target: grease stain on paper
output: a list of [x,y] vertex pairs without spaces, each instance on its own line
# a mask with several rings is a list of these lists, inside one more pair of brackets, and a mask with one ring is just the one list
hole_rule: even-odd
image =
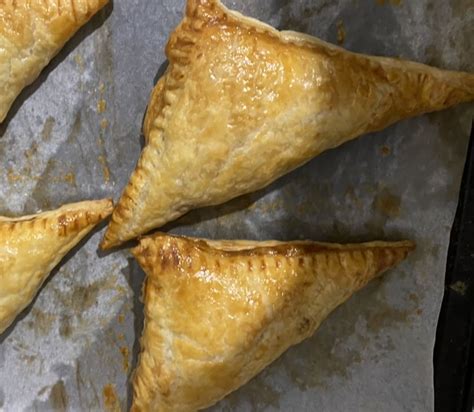
[[53,117],[49,116],[45,121],[41,133],[41,137],[44,142],[47,142],[51,140],[52,132],[56,121]]
[[53,324],[57,318],[54,314],[44,312],[34,306],[31,311],[31,320],[28,321],[28,326],[34,330],[37,335],[42,336],[46,336],[50,331]]
[[111,384],[108,384],[103,387],[103,397],[104,407],[107,412],[119,412],[121,411],[119,399],[116,392],[115,387],[115,386]]
[[269,384],[265,382],[265,371],[255,377],[247,384],[235,392],[226,397],[223,403],[222,411],[233,411],[242,406],[241,402],[241,398],[243,395],[250,404],[250,412],[257,412],[265,410],[269,407],[272,407],[279,411],[280,407],[280,402],[281,394]]
[[50,396],[49,394],[49,399],[51,406],[54,411],[62,412],[66,412],[68,407],[68,395],[63,381],[59,380],[51,389]]
[[128,372],[130,367],[129,362],[129,358],[130,352],[128,348],[128,347],[125,346],[120,348],[120,351],[122,355],[123,359],[123,370],[126,372]]
[[374,198],[373,206],[374,210],[389,218],[395,218],[400,216],[401,206],[401,198],[398,196],[390,192],[387,188],[383,188]]
[[54,289],[55,295],[64,307],[67,307],[73,316],[62,316],[59,322],[59,334],[64,338],[68,338],[76,332],[82,321],[82,314],[86,311],[97,305],[101,292],[105,292],[116,291],[118,295],[111,298],[110,303],[127,293],[127,290],[118,284],[116,275],[109,275],[102,279],[98,280],[88,285],[77,285],[67,293]]
[[[416,312],[416,304],[412,303],[408,308],[401,309],[393,307],[386,302],[383,296],[373,297],[374,291],[383,280],[376,279],[361,292],[358,292],[367,298],[349,299],[353,301],[339,307],[313,336],[298,346],[298,350],[290,350],[275,363],[283,367],[291,381],[302,391],[317,387],[326,387],[329,383],[331,377],[335,376],[344,379],[349,379],[351,375],[351,370],[354,365],[362,362],[364,349],[370,344],[377,346],[382,353],[396,350],[395,346],[385,331],[390,328],[395,328],[401,325],[411,323]],[[357,323],[364,324],[366,330],[371,333],[361,333],[356,330]],[[358,343],[354,345],[345,344],[354,340]],[[373,304],[363,303],[372,298]],[[352,346],[359,348],[353,350]]]

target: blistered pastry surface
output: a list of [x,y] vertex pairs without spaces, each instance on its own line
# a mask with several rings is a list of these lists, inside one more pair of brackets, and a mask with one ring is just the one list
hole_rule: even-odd
[[33,300],[52,271],[65,255],[69,252],[100,222],[111,214],[113,207],[112,200],[87,201],[64,206],[56,210],[17,218],[10,218],[0,217],[0,333],[3,333],[14,320]]
[[4,120],[13,102],[23,89],[36,79],[43,68],[48,64],[75,32],[106,4],[108,0],[64,0],[60,1],[50,0],[5,0],[0,5],[0,123]]
[[110,248],[160,227],[195,208],[216,205],[262,188],[321,153],[361,135],[386,128],[395,122],[427,112],[431,112],[474,99],[474,74],[445,72],[408,61],[355,54],[303,34],[280,31],[231,11],[215,0],[189,1],[184,19],[171,34],[166,49],[169,67],[152,94],[145,119],[144,132],[147,143],[114,212],[103,242],[104,248]]
[[147,274],[144,292],[145,314],[145,327],[141,340],[142,350],[133,382],[134,388],[133,410],[140,411],[154,410],[182,412],[198,410],[214,404],[226,395],[247,382],[290,347],[311,336],[330,312],[371,280],[403,260],[414,247],[412,242],[385,243],[381,242],[347,245],[300,242],[279,243],[274,245],[258,244],[208,242],[204,240],[180,238],[160,235],[143,239],[133,253]]

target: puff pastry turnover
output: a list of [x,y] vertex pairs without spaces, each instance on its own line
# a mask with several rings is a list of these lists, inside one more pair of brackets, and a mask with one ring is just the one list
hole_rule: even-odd
[[166,50],[170,66],[153,91],[144,123],[144,132],[147,144],[114,213],[102,246],[107,249],[171,221],[193,208],[219,204],[238,196],[261,188],[322,152],[363,134],[379,130],[401,119],[431,111],[443,109],[460,102],[472,100],[474,96],[474,74],[447,72],[416,63],[387,58],[367,56],[349,52],[307,35],[286,31],[280,32],[265,24],[229,10],[216,0],[189,0],[183,21],[171,35]]
[[198,410],[213,404],[248,381],[290,347],[311,336],[329,313],[372,279],[404,259],[415,246],[407,241],[390,243],[380,242],[346,245],[317,243],[305,241],[290,242],[210,241],[175,237],[159,234],[152,237],[143,238],[133,253],[147,274],[144,292],[145,314],[145,325],[141,341],[142,350],[133,382],[134,396],[132,411],[186,412]]
[[102,220],[111,214],[113,207],[112,200],[99,200],[82,202],[64,206],[56,210],[14,219],[0,217],[0,334],[4,331],[13,321],[18,314],[26,308],[33,299],[51,271],[68,252]]
[[108,0],[0,0],[0,123],[4,120],[13,102],[23,89],[37,78],[41,71],[80,27],[86,23],[92,16],[106,4]]

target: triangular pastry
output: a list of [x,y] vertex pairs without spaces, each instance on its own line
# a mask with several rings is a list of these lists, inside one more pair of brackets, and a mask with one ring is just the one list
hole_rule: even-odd
[[8,111],[16,98],[24,88],[35,80],[43,69],[80,27],[84,25],[92,16],[106,4],[108,0],[0,0],[0,123],[4,120]]
[[70,250],[93,229],[95,225],[111,214],[113,207],[112,200],[105,199],[94,201],[86,201],[64,206],[56,210],[45,212],[35,215],[11,219],[0,216],[0,334],[13,322],[17,315],[25,309],[34,298],[51,271]]
[[136,168],[114,212],[101,247],[110,248],[175,219],[194,208],[219,204],[243,194],[258,190],[322,152],[363,134],[382,129],[401,119],[445,108],[474,98],[474,74],[449,72],[402,60],[356,54],[304,34],[286,31],[281,32],[263,23],[229,10],[216,0],[189,0],[183,21],[171,35],[166,50],[170,65],[151,95],[143,130],[147,142]]
[[143,239],[133,253],[147,274],[144,292],[145,324],[141,342],[142,350],[133,382],[134,397],[132,411],[169,411],[178,412],[193,411],[210,406],[248,381],[290,347],[311,336],[329,313],[372,279],[403,260],[414,247],[412,242],[376,242],[350,245],[328,244],[304,241],[289,242],[213,241],[175,237],[159,234]]

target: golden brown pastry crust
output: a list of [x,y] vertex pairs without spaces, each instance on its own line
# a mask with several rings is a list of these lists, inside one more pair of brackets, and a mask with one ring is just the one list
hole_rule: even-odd
[[240,195],[260,189],[323,151],[337,146],[359,135],[381,129],[401,119],[431,111],[443,109],[459,102],[472,100],[474,93],[474,75],[443,71],[416,63],[352,53],[307,35],[288,31],[280,32],[267,25],[227,9],[217,0],[189,0],[184,20],[171,35],[166,50],[170,65],[152,94],[144,125],[147,144],[116,208],[102,245],[103,249],[113,247],[179,217],[191,209],[221,203]]
[[143,238],[133,253],[147,274],[144,292],[145,314],[145,325],[141,341],[142,350],[133,382],[134,392],[133,411],[186,412],[200,409],[210,406],[251,379],[291,346],[312,335],[329,313],[372,279],[404,259],[414,247],[412,242],[376,242],[354,245],[329,244],[301,241],[284,243],[280,242],[210,241],[175,237],[159,234],[152,237]]
[[106,4],[108,0],[0,0],[0,123],[4,120],[10,107],[23,88],[30,84],[37,78],[41,71],[80,27],[86,23],[92,16]]
[[87,201],[64,206],[56,210],[19,218],[11,218],[0,217],[0,334],[4,331],[13,321],[18,314],[26,308],[33,299],[51,271],[68,252],[101,221],[112,213],[113,206],[112,201],[108,199],[94,201]]

